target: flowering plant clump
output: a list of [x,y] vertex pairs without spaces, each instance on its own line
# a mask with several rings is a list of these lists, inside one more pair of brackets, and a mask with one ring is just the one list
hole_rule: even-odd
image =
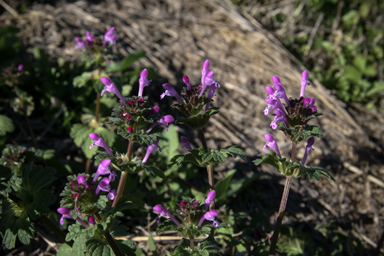
[[220,224],[216,217],[219,213],[215,210],[209,210],[209,207],[214,200],[217,193],[213,190],[208,193],[205,203],[190,198],[180,201],[173,210],[174,215],[170,213],[168,209],[159,204],[153,207],[153,210],[158,213],[157,222],[160,222],[161,217],[170,218],[160,225],[157,231],[158,234],[167,231],[176,231],[186,239],[190,240],[188,247],[182,246],[175,249],[174,254],[179,253],[183,250],[193,253],[196,252],[202,253],[206,250],[206,253],[219,253],[218,246],[214,239],[207,238],[205,241],[205,246],[195,247],[194,240],[204,234],[210,236],[214,228],[225,227],[225,225]]
[[[265,102],[269,105],[264,109],[264,114],[267,115],[273,110],[274,118],[270,125],[273,130],[281,130],[292,143],[291,159],[283,158],[279,149],[276,141],[271,134],[265,134],[266,143],[263,149],[264,152],[268,146],[275,152],[268,155],[258,155],[262,158],[254,161],[255,165],[266,163],[272,165],[282,174],[286,176],[286,183],[278,215],[278,219],[276,224],[274,233],[271,240],[269,255],[274,255],[278,236],[285,208],[287,202],[290,185],[293,177],[297,178],[305,174],[312,178],[319,180],[320,176],[323,175],[329,178],[333,179],[331,175],[321,167],[306,167],[305,165],[309,152],[313,150],[312,146],[314,143],[314,137],[321,137],[322,134],[317,126],[308,125],[309,121],[320,116],[315,105],[315,99],[310,97],[304,97],[305,93],[305,88],[309,85],[308,80],[308,72],[304,71],[302,74],[300,98],[288,98],[283,85],[277,76],[272,76],[273,87],[269,86],[266,87],[267,95]],[[300,162],[296,157],[296,151],[297,143],[307,139],[306,152]],[[284,103],[280,100],[283,99]]]

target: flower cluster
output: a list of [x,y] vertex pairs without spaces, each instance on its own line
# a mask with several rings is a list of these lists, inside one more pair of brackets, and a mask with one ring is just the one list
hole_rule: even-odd
[[[117,193],[115,189],[111,189],[110,182],[114,181],[117,176],[115,172],[110,169],[111,160],[105,158],[98,167],[97,171],[92,179],[88,174],[80,174],[67,177],[69,182],[68,182],[64,190],[60,195],[64,197],[61,201],[61,207],[57,210],[62,216],[60,222],[63,226],[63,218],[75,219],[86,227],[85,223],[83,219],[84,217],[90,223],[94,224],[94,219],[93,214],[103,209],[100,208],[103,203],[100,204],[101,200],[105,202],[105,195],[101,196],[101,191],[107,192],[106,198],[113,201]],[[106,178],[105,175],[109,175]]]
[[[191,86],[188,76],[184,75],[183,82],[187,85],[181,91],[181,96],[171,84],[162,84],[165,91],[160,97],[162,99],[166,96],[174,97],[177,99],[178,103],[171,106],[182,112],[187,118],[182,118],[178,119],[178,123],[183,123],[196,130],[203,128],[207,125],[210,116],[217,113],[217,108],[212,108],[210,105],[216,89],[220,88],[220,84],[213,78],[214,71],[209,71],[209,60],[206,60],[203,65],[201,81],[201,84],[197,86]],[[204,96],[207,87],[209,88],[207,96]]]
[[[215,210],[208,210],[209,206],[213,203],[217,192],[213,191],[209,192],[204,204],[201,203],[201,201],[196,201],[193,199],[185,199],[175,205],[177,206],[174,210],[175,214],[177,218],[172,215],[166,208],[161,205],[157,205],[153,207],[153,210],[159,214],[157,218],[157,222],[159,222],[161,217],[167,217],[171,219],[179,228],[186,229],[193,228],[200,229],[202,225],[205,220],[213,222],[213,227],[218,227],[219,223],[216,219],[218,212]],[[180,221],[179,223],[178,218]]]

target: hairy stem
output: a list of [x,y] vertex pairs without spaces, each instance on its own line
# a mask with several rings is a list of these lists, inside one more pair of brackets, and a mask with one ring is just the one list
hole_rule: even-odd
[[273,235],[271,241],[271,243],[268,255],[271,256],[275,255],[276,246],[283,218],[289,194],[290,186],[293,178],[291,176],[287,176],[283,194],[282,197],[279,210],[278,216],[275,227]]
[[89,172],[90,167],[91,163],[91,159],[89,158],[87,158],[85,169],[85,173],[88,174]]
[[194,239],[192,238],[190,238],[190,246],[193,253],[194,251]]
[[[116,206],[118,201],[121,197],[124,191],[125,186],[128,174],[128,172],[127,171],[123,171],[121,174],[118,187],[117,190],[117,194],[113,202],[112,207],[114,207]],[[133,143],[130,139],[129,142],[127,152],[127,156],[129,160],[130,161],[132,157],[133,148],[134,142]]]
[[[104,233],[104,235],[108,243],[112,249],[116,256],[122,256],[124,255],[120,250],[117,245],[115,241],[110,234],[108,230],[105,230]],[[101,223],[103,221],[98,213],[95,213],[95,217],[97,222]]]

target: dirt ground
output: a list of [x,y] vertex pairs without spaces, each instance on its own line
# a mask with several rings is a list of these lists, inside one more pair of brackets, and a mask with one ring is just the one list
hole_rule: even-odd
[[[269,126],[272,117],[262,114],[265,107],[265,86],[271,85],[271,75],[277,75],[284,85],[288,96],[299,96],[301,75],[304,68],[294,56],[287,51],[277,39],[249,14],[228,1],[212,0],[199,1],[165,0],[134,0],[126,1],[121,0],[83,1],[59,1],[53,4],[34,3],[25,14],[18,15],[11,10],[1,12],[0,26],[15,24],[21,29],[20,37],[30,52],[35,46],[45,49],[52,58],[61,57],[78,62],[81,58],[81,51],[74,51],[74,38],[83,36],[87,30],[94,34],[103,34],[113,25],[119,37],[116,49],[124,56],[137,49],[146,50],[146,56],[136,64],[156,67],[159,71],[160,79],[151,84],[155,88],[160,88],[160,83],[166,81],[176,86],[182,84],[182,76],[187,73],[193,85],[199,83],[202,63],[208,58],[211,63],[211,69],[215,71],[215,78],[221,85],[214,103],[222,109],[207,129],[209,135],[208,146],[221,147],[237,144],[244,148],[250,160],[254,160],[257,154],[262,153],[265,133],[274,133],[283,155],[289,156],[291,146],[280,133],[273,132]],[[384,129],[384,118],[382,114],[369,111],[360,105],[347,106],[335,97],[310,75],[311,85],[307,90],[307,95],[315,97],[318,109],[323,115],[315,122],[325,135],[316,142],[307,164],[322,166],[334,176],[335,182],[323,178],[317,182],[306,177],[295,180],[292,186],[284,223],[298,227],[304,223],[309,226],[336,220],[342,230],[360,235],[366,248],[375,249],[384,227],[384,169],[383,165]],[[258,199],[253,205],[254,209],[269,214],[274,223],[285,179],[269,166],[239,165],[235,161],[216,168],[216,178],[225,177],[225,171],[234,166],[240,166],[243,174],[259,172],[263,175],[255,184],[268,190],[268,195]],[[304,154],[304,144],[298,151],[299,158]],[[12,9],[12,1],[7,1]]]

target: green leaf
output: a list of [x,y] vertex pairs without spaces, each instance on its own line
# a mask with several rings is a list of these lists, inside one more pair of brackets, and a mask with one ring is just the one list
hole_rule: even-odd
[[366,67],[367,60],[366,56],[359,54],[360,55],[356,55],[353,61],[354,66],[358,68],[360,71],[364,72],[364,71]]
[[162,137],[166,140],[160,140],[159,144],[157,144],[161,147],[162,151],[160,154],[165,156],[167,158],[168,162],[178,153],[179,141],[178,133],[177,132],[174,125],[169,125],[168,130],[169,131],[163,130],[162,135]]
[[73,249],[72,251],[72,247],[71,247],[65,243],[63,244],[59,247],[58,253],[57,251],[57,256],[73,256],[74,254]]
[[319,180],[321,175],[322,175],[335,181],[333,177],[326,171],[323,168],[316,166],[312,167],[305,167],[304,170],[308,175],[311,179],[314,178],[317,180]]
[[219,201],[225,201],[227,198],[227,194],[230,182],[236,172],[236,170],[228,170],[226,178],[223,179],[216,183],[215,187],[216,195],[216,200]]
[[230,147],[226,147],[225,150],[234,157],[238,157],[244,161],[245,162],[247,162],[247,158],[245,152],[238,146],[228,146]]
[[374,82],[373,86],[374,87],[370,89],[366,94],[367,97],[369,97],[377,94],[383,91],[384,91],[384,82]]
[[6,134],[6,133],[10,133],[14,131],[14,126],[12,120],[6,116],[2,115],[0,115],[0,136],[2,136]]
[[144,207],[144,202],[137,198],[133,195],[123,195],[119,200],[115,208],[116,208],[116,211],[121,211],[129,209],[137,208],[141,208]]
[[144,57],[145,57],[146,53],[144,50],[137,50],[132,53],[126,56],[122,61],[121,70],[124,70],[132,66],[134,62]]
[[76,88],[80,88],[85,86],[92,78],[92,72],[83,72],[80,76],[76,76],[73,80],[73,86]]
[[148,245],[151,252],[156,252],[156,245],[153,239],[152,234],[151,232],[148,239]]

